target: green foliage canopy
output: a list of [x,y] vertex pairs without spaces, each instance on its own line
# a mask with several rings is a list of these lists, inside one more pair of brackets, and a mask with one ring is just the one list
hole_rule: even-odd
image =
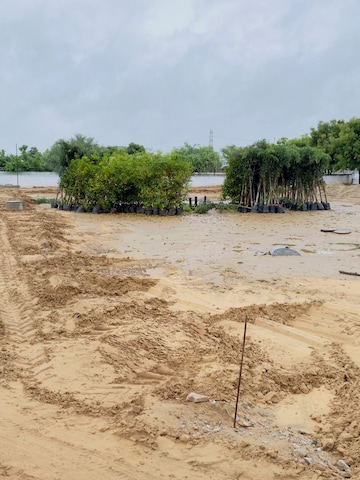
[[[107,146],[99,146],[93,138],[78,134],[69,139],[59,139],[48,149],[42,153],[35,147],[20,145],[18,155],[7,154],[4,150],[0,150],[0,169],[7,171],[55,171],[61,174],[63,170],[67,168],[72,160],[84,157],[100,160],[123,151],[129,155],[145,154],[145,147],[132,141],[127,147]],[[327,171],[349,170],[360,169],[360,118],[353,118],[348,121],[340,120],[320,121],[316,128],[311,128],[310,133],[299,138],[289,139],[284,138],[278,141],[277,145],[292,146],[296,148],[309,147],[321,149],[328,157]],[[200,173],[216,172],[222,168],[222,162],[219,154],[210,146],[191,145],[187,143],[171,152],[190,163],[193,172]],[[246,168],[251,170],[252,164],[259,155],[271,156],[274,163],[272,167],[270,158],[264,164],[258,174],[264,173],[264,168],[277,168],[278,162],[279,148],[275,156],[271,151],[264,147],[263,141],[256,142],[257,148],[256,152],[251,148],[243,154],[247,157]],[[237,147],[229,146],[224,149],[225,158],[230,151]]]
[[330,157],[321,149],[308,146],[298,147],[293,144],[282,141],[277,144],[270,144],[263,140],[245,148],[239,148],[232,146],[224,149],[223,154],[228,164],[225,181],[222,188],[224,197],[230,197],[232,201],[248,207],[260,204],[269,205],[278,203],[285,198],[296,204],[312,201],[323,191],[323,174]]
[[183,147],[174,150],[178,155],[189,163],[192,167],[193,172],[200,173],[216,172],[220,170],[222,166],[219,153],[214,151],[212,146],[203,146],[196,145],[192,146],[187,143],[185,143]]
[[321,148],[324,152],[328,154],[330,158],[328,168],[329,171],[349,170],[360,169],[360,118],[352,118],[347,122],[340,120],[332,120],[329,122],[319,122],[317,128],[312,128],[310,134],[304,137],[302,141],[306,141],[309,146]]
[[173,208],[181,206],[183,199],[186,194],[191,175],[191,168],[189,164],[174,153],[169,154],[138,152],[130,155],[124,148],[110,155],[105,155],[101,158],[90,157],[74,158],[62,172],[60,181],[61,195],[65,203],[81,205],[87,209],[96,206],[106,211],[123,204],[140,205],[146,208]]
[[19,152],[17,155],[11,154],[7,156],[4,150],[0,150],[0,169],[6,171],[11,172],[20,171],[18,172],[27,171],[48,171],[52,169],[47,165],[43,156],[36,147],[32,147],[28,150],[28,145],[23,145],[19,147]]
[[131,142],[126,149],[127,153],[130,155],[132,155],[138,153],[144,153],[145,151],[145,147],[141,145]]
[[99,146],[92,137],[88,137],[78,134],[77,133],[74,137],[68,140],[60,139],[54,143],[50,150],[46,152],[46,159],[52,170],[57,172],[60,174],[67,168],[72,160],[85,156],[89,157],[99,154],[100,150]]

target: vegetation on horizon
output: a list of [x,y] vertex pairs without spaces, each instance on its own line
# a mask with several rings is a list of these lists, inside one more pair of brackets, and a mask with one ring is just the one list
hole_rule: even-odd
[[212,146],[204,146],[196,145],[192,146],[186,142],[183,147],[173,150],[180,155],[179,156],[188,162],[191,166],[194,173],[199,173],[218,172],[222,168],[222,164],[220,154],[214,150]]
[[[19,171],[54,171],[60,173],[66,168],[73,159],[78,158],[95,156],[101,158],[114,153],[125,152],[130,155],[145,153],[145,146],[131,142],[127,147],[111,146],[101,146],[91,137],[76,134],[73,138],[67,140],[59,139],[48,149],[42,153],[35,147],[30,148],[26,145],[20,145],[18,155],[7,154],[4,149],[0,150],[0,170],[12,172]],[[360,118],[353,118],[346,122],[342,120],[332,120],[328,122],[320,121],[317,128],[311,128],[310,133],[304,135],[300,138],[288,139],[281,139],[278,143],[292,144],[298,147],[318,147],[329,156],[325,169],[329,173],[340,170],[349,170],[360,169]],[[182,147],[173,149],[171,153],[175,153],[190,164],[193,172],[199,173],[219,171],[222,167],[221,155],[210,146],[190,145],[186,141]],[[226,150],[233,147],[229,146],[224,149]]]
[[6,154],[5,150],[0,150],[0,170],[12,172],[21,171],[50,171],[52,170],[51,166],[47,164],[43,154],[41,154],[35,146],[30,148],[26,145],[19,146],[19,153],[16,155],[11,154],[9,155]]
[[322,149],[325,153],[329,155],[329,159],[326,169],[328,173],[344,170],[352,170],[356,169],[360,170],[360,118],[352,118],[347,122],[340,120],[332,120],[328,122],[319,121],[317,128],[311,128],[310,134],[305,135],[298,139],[289,140],[288,142],[300,146],[316,147]]

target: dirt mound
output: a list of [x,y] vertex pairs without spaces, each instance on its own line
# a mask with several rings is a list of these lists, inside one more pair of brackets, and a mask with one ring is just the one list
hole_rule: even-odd
[[347,185],[339,183],[334,184],[330,184],[326,186],[326,190],[329,202],[336,202],[345,201],[350,202],[353,204],[360,205],[360,185]]

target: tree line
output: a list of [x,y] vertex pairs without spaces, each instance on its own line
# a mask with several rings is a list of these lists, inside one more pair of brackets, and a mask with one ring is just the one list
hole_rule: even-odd
[[[55,171],[60,173],[72,159],[86,156],[95,155],[100,158],[113,153],[125,152],[130,155],[137,153],[145,152],[144,146],[132,142],[127,147],[111,146],[101,146],[92,138],[78,134],[69,140],[61,139],[55,142],[51,147],[42,153],[35,147],[30,147],[26,145],[21,145],[17,154],[7,154],[4,150],[0,150],[0,170],[9,171]],[[328,122],[319,122],[316,128],[311,128],[310,133],[306,134],[299,138],[291,139],[281,139],[278,143],[284,143],[301,147],[318,148],[328,155],[327,159],[324,165],[324,172],[331,173],[335,171],[360,169],[360,118],[353,118],[346,122],[342,120],[332,120]],[[191,145],[185,142],[182,147],[173,149],[171,153],[176,153],[178,157],[187,161],[191,166],[193,173],[216,172],[220,170],[227,159],[226,155],[230,147],[223,149],[221,153],[216,152],[212,146]]]
[[26,145],[19,146],[19,153],[7,155],[4,149],[0,150],[0,170],[5,171],[11,172],[20,171],[50,171],[52,170],[51,166],[47,163],[46,155],[42,154],[35,146],[30,148]]
[[[94,138],[77,134],[68,140],[60,139],[55,142],[51,148],[42,153],[35,147],[30,148],[26,145],[20,146],[18,154],[13,154],[7,155],[4,150],[0,150],[0,170],[12,172],[19,171],[52,171],[60,173],[68,166],[73,159],[77,158],[95,156],[99,159],[117,153],[126,153],[129,155],[140,153],[145,153],[145,146],[132,142],[127,147],[111,146],[101,146],[96,142]],[[216,172],[221,169],[222,163],[220,154],[214,150],[212,146],[191,145],[185,142],[183,146],[179,148],[174,148],[171,153],[177,154],[178,158],[186,160],[190,165],[193,173]]]
[[324,151],[329,157],[326,166],[326,170],[330,173],[343,170],[360,170],[360,118],[353,118],[347,122],[340,120],[332,120],[329,122],[319,122],[317,128],[311,128],[310,133],[298,139],[291,140],[290,142],[300,147],[304,146],[311,147],[316,147]]
[[131,142],[127,147],[109,146],[103,147],[98,145],[94,138],[77,134],[68,140],[60,139],[55,142],[51,148],[42,153],[35,147],[30,148],[26,145],[20,146],[16,154],[7,155],[5,150],[0,150],[0,170],[10,172],[21,171],[52,171],[61,174],[63,170],[67,167],[71,160],[85,156],[95,155],[99,158],[112,153],[123,151],[129,154],[141,152],[145,152],[145,148],[141,145]]

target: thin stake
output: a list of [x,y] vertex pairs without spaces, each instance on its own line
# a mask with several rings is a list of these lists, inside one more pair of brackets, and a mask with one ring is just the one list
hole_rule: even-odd
[[19,178],[18,165],[18,155],[17,142],[16,145],[16,167],[17,183],[17,187],[19,187],[19,181],[18,176]]
[[242,370],[244,357],[245,344],[246,338],[246,331],[248,318],[246,314],[244,322],[244,330],[243,339],[242,350],[240,366],[238,384],[237,394],[235,410],[233,427],[236,428],[236,421],[237,417],[238,405],[240,394],[240,390],[242,374]]

